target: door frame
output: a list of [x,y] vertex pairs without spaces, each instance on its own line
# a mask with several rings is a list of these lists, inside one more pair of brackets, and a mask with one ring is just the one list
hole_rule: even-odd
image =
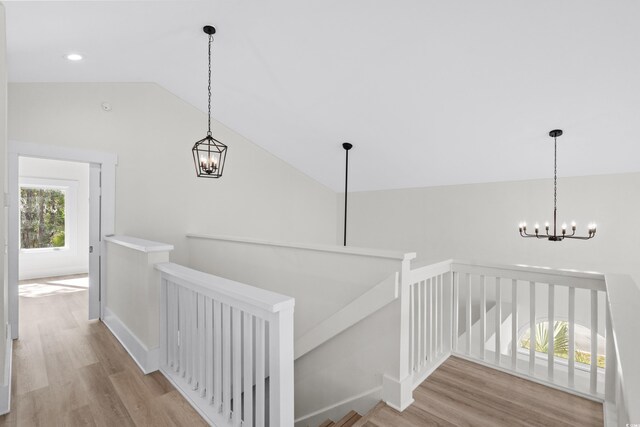
[[[7,148],[8,195],[8,243],[7,254],[8,296],[9,320],[12,339],[17,339],[19,335],[19,294],[18,290],[19,270],[19,156],[55,160],[71,161],[101,165],[101,196],[100,213],[99,235],[100,239],[100,254],[104,254],[100,257],[100,284],[105,285],[106,260],[103,237],[113,234],[115,229],[115,168],[117,164],[117,154],[74,148],[9,140]],[[106,299],[106,291],[105,286],[100,286],[99,300],[100,312],[100,318],[103,318]],[[95,194],[89,196],[95,198]]]

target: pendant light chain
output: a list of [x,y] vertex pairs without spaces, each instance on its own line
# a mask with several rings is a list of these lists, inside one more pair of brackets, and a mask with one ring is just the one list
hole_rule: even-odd
[[209,34],[208,53],[208,131],[207,135],[212,136],[211,129],[211,99],[212,95],[211,88],[211,48],[213,40],[213,35]]

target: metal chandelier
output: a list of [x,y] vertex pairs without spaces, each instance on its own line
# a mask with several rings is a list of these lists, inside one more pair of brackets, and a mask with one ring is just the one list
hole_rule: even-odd
[[554,202],[553,225],[553,234],[549,234],[550,226],[548,222],[545,223],[545,230],[544,234],[540,233],[540,228],[537,222],[534,227],[534,233],[528,233],[526,222],[522,222],[519,226],[519,232],[522,237],[531,237],[541,239],[547,239],[551,241],[561,241],[564,239],[572,239],[587,240],[595,237],[596,231],[596,223],[591,223],[588,227],[588,234],[585,236],[576,236],[576,223],[572,221],[571,228],[571,234],[567,234],[567,224],[563,223],[561,227],[561,233],[557,234],[557,138],[563,134],[562,130],[557,129],[549,132],[549,136],[554,138]]
[[207,34],[209,39],[208,48],[208,131],[206,137],[196,142],[192,150],[197,176],[204,178],[218,178],[222,176],[227,150],[227,146],[221,142],[212,137],[211,128],[211,48],[213,40],[213,35],[216,31],[214,27],[206,25],[202,30]]

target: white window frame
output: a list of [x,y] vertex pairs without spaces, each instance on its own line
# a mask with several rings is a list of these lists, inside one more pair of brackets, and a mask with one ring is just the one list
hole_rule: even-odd
[[[30,254],[43,253],[50,253],[63,251],[71,254],[75,254],[77,250],[77,210],[78,206],[77,201],[78,181],[70,180],[63,180],[50,178],[30,177],[20,177],[19,182],[19,191],[23,188],[35,189],[58,190],[65,193],[65,246],[61,247],[37,248],[33,248],[25,249],[20,246],[20,253]],[[19,230],[21,227],[21,222],[19,218]],[[20,237],[17,244],[21,245]]]

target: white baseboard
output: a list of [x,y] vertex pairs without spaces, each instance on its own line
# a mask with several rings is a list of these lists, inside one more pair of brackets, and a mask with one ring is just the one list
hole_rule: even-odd
[[[5,352],[5,366],[3,367],[4,371],[4,383],[0,385],[0,416],[9,413],[11,401],[11,388],[12,366],[12,345],[13,341],[11,336],[7,336]],[[8,326],[7,331],[11,329]]]
[[19,274],[19,280],[31,280],[35,279],[48,278],[60,276],[66,276],[84,274],[88,274],[87,266],[76,266],[72,267],[64,267],[58,268],[54,267],[43,269],[37,270],[39,269],[20,271]]
[[107,306],[104,311],[103,322],[124,347],[140,368],[144,374],[147,374],[159,370],[159,348],[148,349]]
[[380,386],[343,400],[335,404],[303,416],[295,420],[295,427],[316,427],[326,420],[330,419],[336,422],[349,412],[350,410],[354,410],[362,415],[366,414],[370,410],[381,400],[382,394],[382,386]]

